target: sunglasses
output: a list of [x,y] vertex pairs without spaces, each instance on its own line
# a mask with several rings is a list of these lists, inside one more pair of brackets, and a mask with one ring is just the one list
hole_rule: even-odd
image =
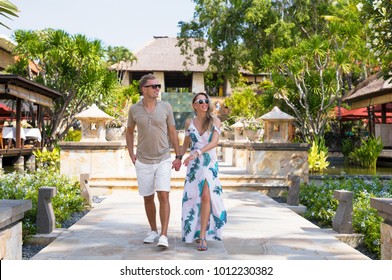
[[202,103],[208,104],[209,102],[209,100],[207,99],[200,99],[198,100],[197,100],[193,103],[204,104]]
[[161,84],[154,84],[152,85],[148,85],[143,87],[152,87],[154,89],[158,89],[156,88],[161,89]]

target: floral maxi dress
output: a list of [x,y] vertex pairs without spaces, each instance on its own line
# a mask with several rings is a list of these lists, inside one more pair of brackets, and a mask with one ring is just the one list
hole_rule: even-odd
[[[199,238],[200,234],[200,220],[201,194],[206,180],[210,192],[211,210],[206,235],[207,240],[222,240],[222,230],[227,220],[227,216],[223,201],[223,194],[222,187],[219,180],[218,173],[218,165],[216,149],[211,149],[189,163],[187,167],[182,203],[182,241],[190,243]],[[211,141],[213,133],[216,130],[220,135],[220,130],[214,125],[212,130],[208,130],[202,135],[199,134],[192,121],[184,135],[191,137],[191,152],[202,148]]]

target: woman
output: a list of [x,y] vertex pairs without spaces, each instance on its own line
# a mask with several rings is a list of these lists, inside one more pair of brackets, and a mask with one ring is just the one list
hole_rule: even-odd
[[219,119],[211,114],[212,110],[211,103],[207,94],[203,93],[197,93],[192,100],[192,105],[196,115],[193,119],[186,120],[185,127],[185,137],[183,146],[181,148],[181,155],[185,154],[191,141],[190,151],[190,155],[184,160],[184,164],[187,168],[182,204],[182,241],[189,243],[194,241],[198,242],[198,251],[205,251],[208,249],[207,240],[221,240],[222,233],[222,229],[226,222],[226,212],[223,201],[222,187],[219,180],[218,173],[218,165],[216,151],[216,147],[219,140],[220,129],[221,123]]

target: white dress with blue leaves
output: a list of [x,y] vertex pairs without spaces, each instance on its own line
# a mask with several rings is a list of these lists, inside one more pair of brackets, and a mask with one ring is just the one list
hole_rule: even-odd
[[[186,175],[182,203],[182,241],[190,243],[199,238],[200,234],[200,216],[201,196],[204,184],[206,180],[209,187],[211,202],[211,212],[207,228],[206,237],[207,240],[222,240],[222,230],[227,220],[226,210],[224,206],[222,188],[218,174],[218,165],[216,149],[212,149],[197,158],[189,162]],[[190,136],[191,144],[191,152],[202,148],[212,140],[213,131],[208,130],[201,136],[192,121],[185,133],[186,136]],[[220,134],[220,130],[214,125],[212,129]]]

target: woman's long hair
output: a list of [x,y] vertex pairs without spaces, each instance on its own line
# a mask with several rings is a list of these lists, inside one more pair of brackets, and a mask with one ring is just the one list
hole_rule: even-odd
[[202,92],[200,92],[195,94],[192,100],[192,105],[194,104],[198,96],[202,95],[206,97],[205,98],[209,100],[208,107],[208,109],[206,113],[206,119],[202,125],[203,130],[206,131],[209,129],[211,129],[213,125],[213,119],[214,117],[212,113],[213,111],[211,101],[209,97],[206,93]]

